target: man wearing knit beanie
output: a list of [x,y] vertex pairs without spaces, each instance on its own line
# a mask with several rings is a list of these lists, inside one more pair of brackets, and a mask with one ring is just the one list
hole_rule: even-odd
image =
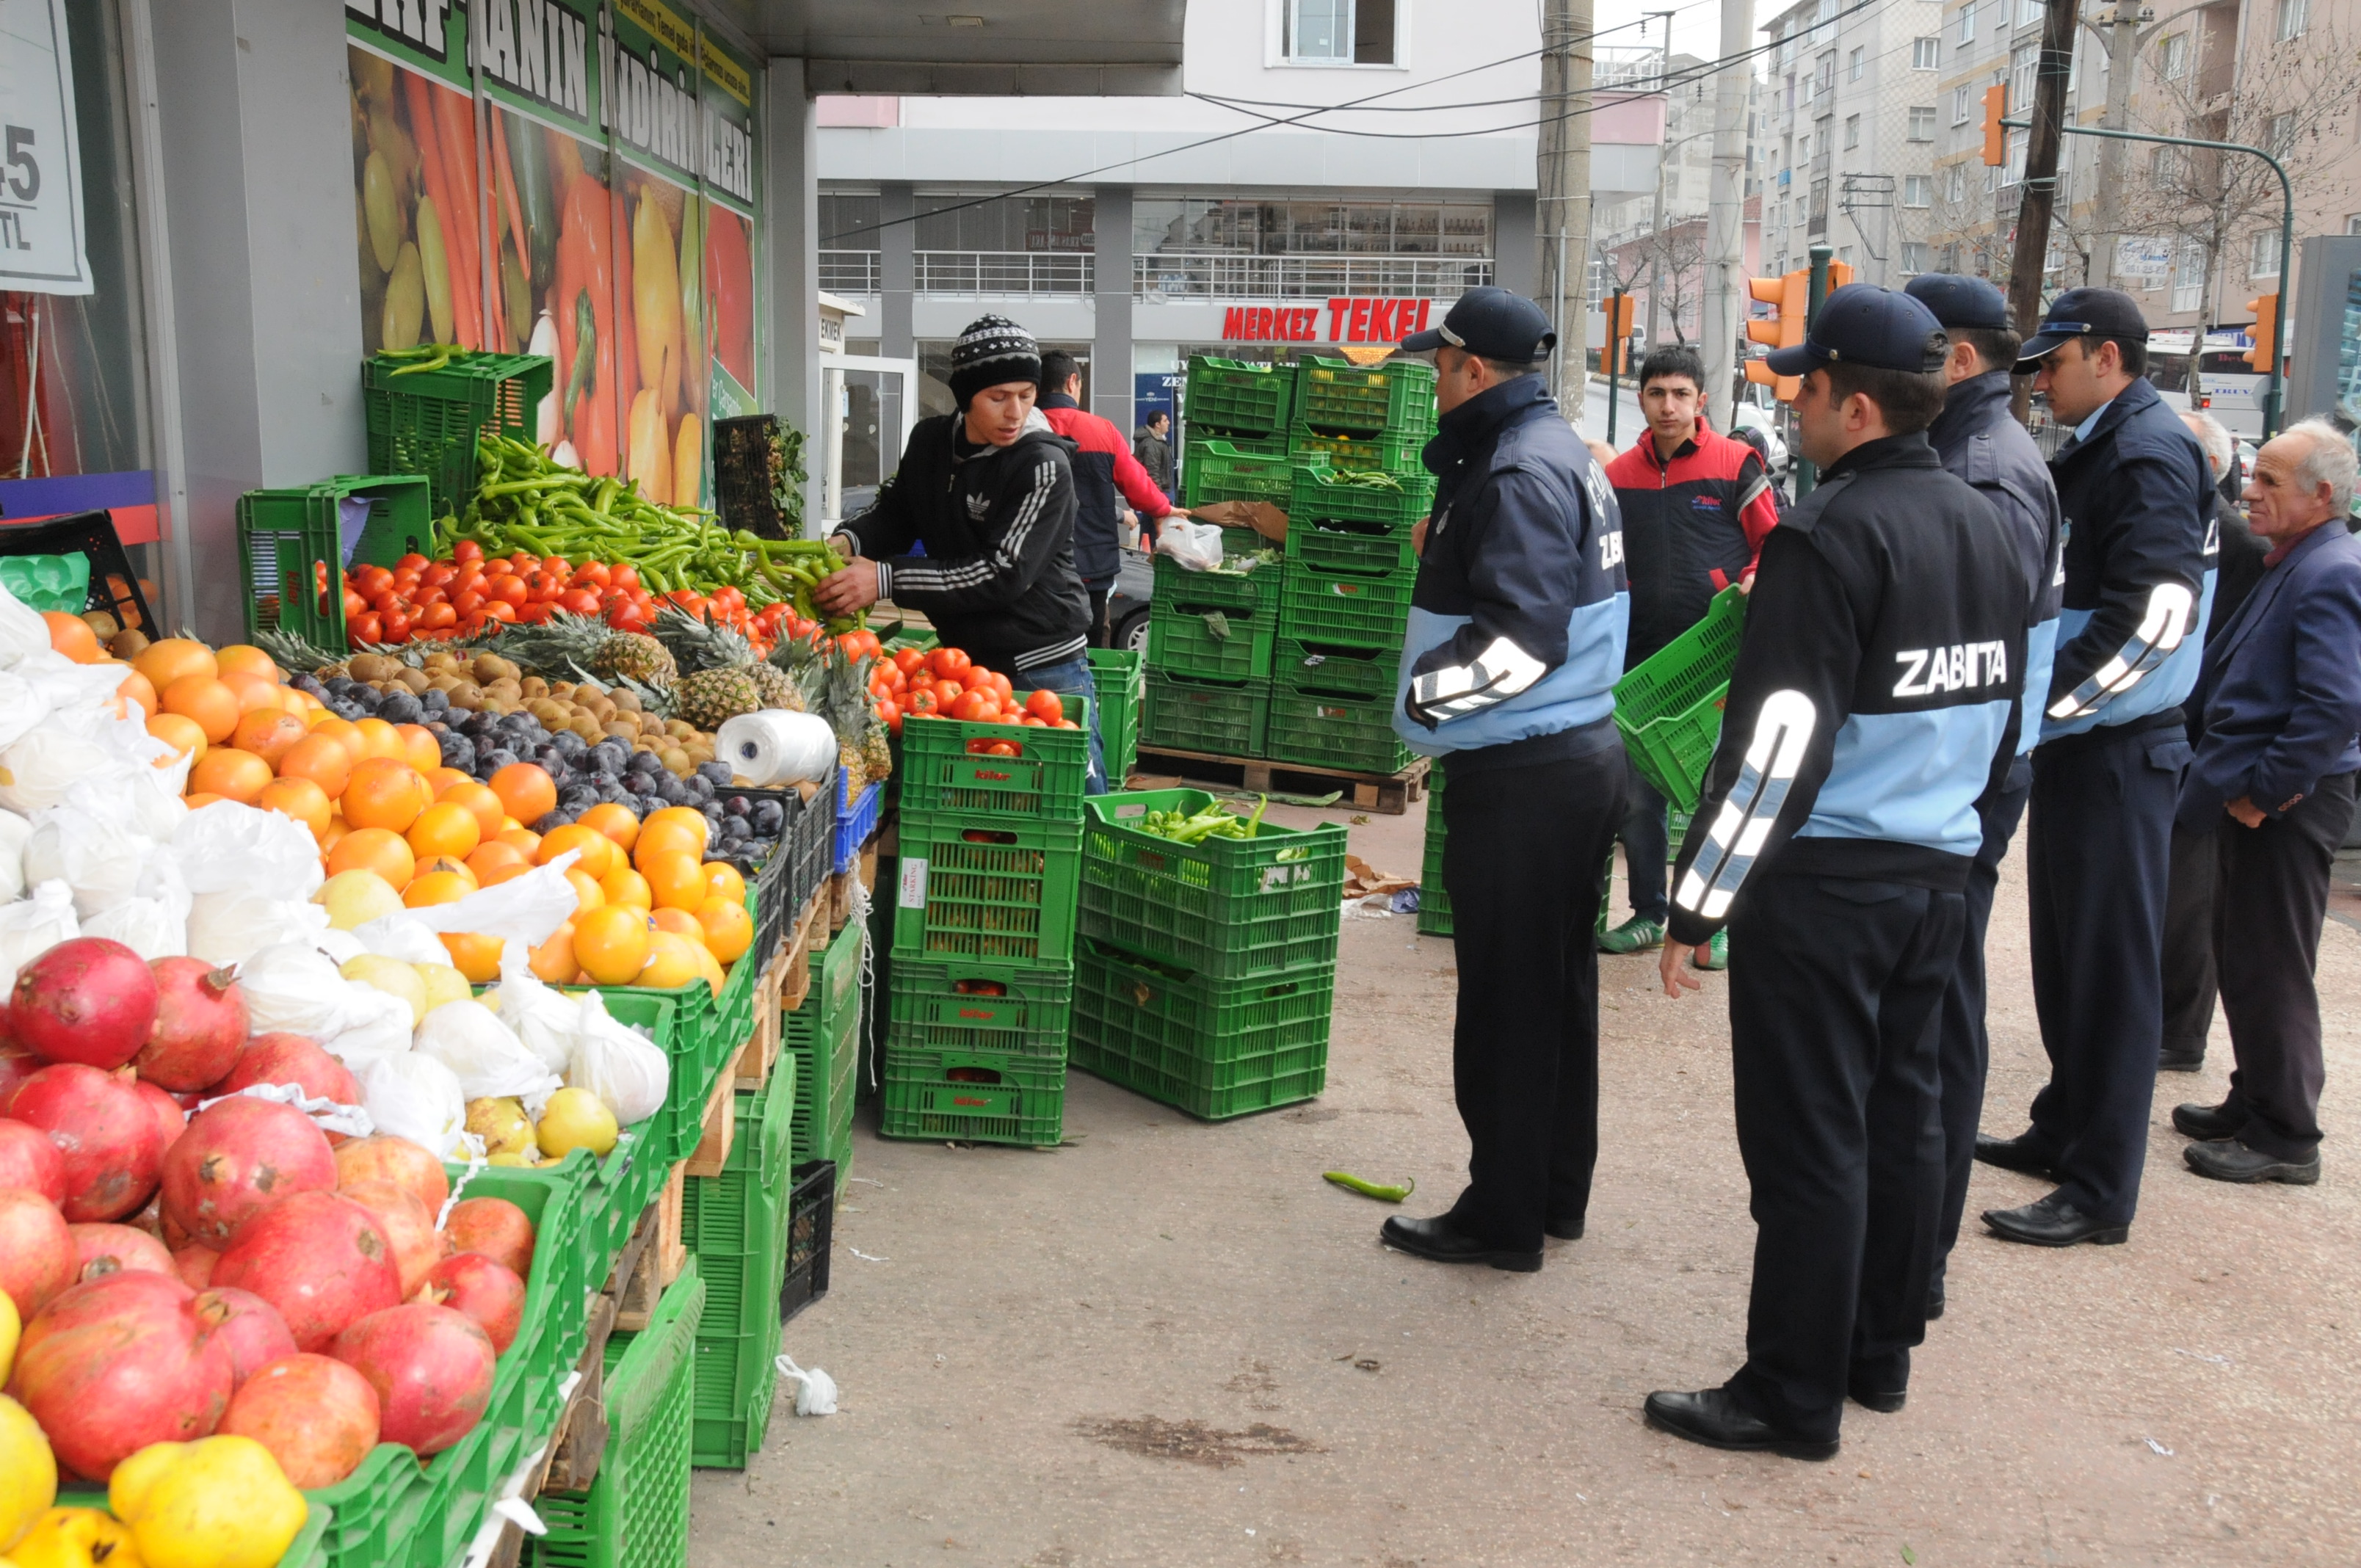
[[[821,581],[815,598],[828,615],[848,615],[883,598],[928,616],[945,646],[961,648],[976,664],[1006,674],[1015,687],[1087,696],[1093,692],[1085,653],[1089,599],[1076,573],[1073,545],[1076,497],[1070,441],[1056,433],[1035,406],[1042,361],[1035,338],[1022,327],[996,314],[971,323],[953,345],[950,386],[960,411],[922,420],[914,428],[899,466],[867,511],[843,524],[835,538],[848,566]],[[1105,784],[1094,702],[1091,708],[1091,793],[1104,793]]]

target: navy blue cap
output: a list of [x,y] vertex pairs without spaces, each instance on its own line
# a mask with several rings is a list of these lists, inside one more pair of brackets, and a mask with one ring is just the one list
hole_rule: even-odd
[[1905,293],[1925,304],[1945,329],[1982,329],[2008,330],[2009,321],[2005,298],[1995,285],[1981,278],[1940,273],[1922,273],[1905,284]]
[[1795,377],[1834,362],[1916,373],[1940,369],[1948,351],[1948,339],[1940,323],[1925,304],[1908,295],[1868,284],[1850,284],[1828,294],[1804,344],[1774,351],[1765,357],[1766,367],[1776,376]]
[[1485,286],[1467,291],[1455,302],[1438,326],[1410,335],[1399,345],[1403,353],[1427,353],[1447,344],[1485,358],[1510,364],[1530,364],[1539,360],[1556,345],[1556,335],[1548,330],[1547,317],[1536,303],[1502,288]]
[[2088,335],[2147,343],[2150,331],[2139,305],[2128,293],[2116,290],[2092,287],[2070,290],[2055,298],[2037,334],[2022,345],[2016,363],[2017,373],[2031,373],[2037,362],[2074,337]]

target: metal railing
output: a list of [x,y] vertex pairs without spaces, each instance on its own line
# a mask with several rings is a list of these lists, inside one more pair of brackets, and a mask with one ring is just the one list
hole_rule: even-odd
[[1079,296],[1093,293],[1094,287],[1094,257],[1089,252],[1007,252],[918,250],[915,254],[917,292],[942,296]]
[[1226,252],[1162,252],[1134,256],[1133,292],[1137,299],[1323,299],[1338,296],[1453,297],[1469,288],[1492,283],[1494,264],[1489,258],[1432,256],[1270,256]]
[[818,285],[822,290],[838,293],[867,294],[879,292],[882,287],[881,252],[872,250],[824,250],[818,251]]

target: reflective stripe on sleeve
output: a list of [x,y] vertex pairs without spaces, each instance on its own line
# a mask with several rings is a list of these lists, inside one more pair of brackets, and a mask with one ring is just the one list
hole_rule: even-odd
[[2069,694],[2050,705],[2047,716],[2053,720],[2069,720],[2092,714],[2106,702],[2125,693],[2158,666],[2180,645],[2193,621],[2195,597],[2187,587],[2175,581],[2154,585],[2140,628],[2123,647]]
[[1708,829],[1705,844],[1683,879],[1675,899],[1682,907],[1711,919],[1722,918],[1768,838],[1807,751],[1817,718],[1808,696],[1789,688],[1772,693],[1762,705],[1738,780]]
[[1417,707],[1439,720],[1455,719],[1511,698],[1532,686],[1547,672],[1544,665],[1506,637],[1499,637],[1475,660],[1466,665],[1444,667],[1414,676],[1411,696]]

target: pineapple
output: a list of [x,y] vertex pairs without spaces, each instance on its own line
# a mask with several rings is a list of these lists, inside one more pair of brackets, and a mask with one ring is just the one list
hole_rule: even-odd
[[889,777],[893,770],[893,759],[889,734],[885,725],[872,718],[863,740],[863,752],[868,776],[873,781]]
[[837,733],[843,775],[843,801],[849,804],[865,788],[872,775],[864,742],[872,718],[870,700],[859,663],[831,644],[823,655],[824,680],[821,713]]
[[747,667],[764,708],[807,711],[801,688],[795,678],[768,662],[757,662]]
[[311,644],[297,633],[277,630],[261,630],[255,635],[254,644],[269,654],[281,667],[291,672],[313,674],[324,681],[344,672],[340,657]]
[[591,667],[603,674],[638,683],[667,682],[678,672],[673,654],[656,639],[643,633],[618,632],[607,637],[592,657]]
[[603,621],[594,617],[558,612],[537,624],[510,625],[500,637],[500,652],[526,670],[553,679],[565,677],[571,667],[592,668],[613,634]]
[[707,620],[692,617],[672,605],[662,607],[653,630],[655,637],[683,672],[692,673],[753,663],[752,645],[737,631]]
[[679,718],[699,730],[713,731],[729,718],[760,709],[763,705],[750,666],[735,664],[699,670],[674,680],[671,689]]

